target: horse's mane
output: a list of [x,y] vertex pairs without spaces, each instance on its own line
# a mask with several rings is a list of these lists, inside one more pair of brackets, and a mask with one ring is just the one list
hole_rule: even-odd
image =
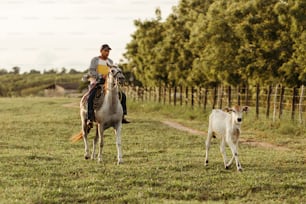
[[105,79],[105,83],[103,85],[103,92],[106,93],[108,87],[107,83],[108,79],[108,75]]

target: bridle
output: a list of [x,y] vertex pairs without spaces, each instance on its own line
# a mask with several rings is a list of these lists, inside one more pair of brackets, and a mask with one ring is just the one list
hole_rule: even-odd
[[[113,79],[113,83],[111,88],[107,87],[108,90],[111,90],[117,87],[120,87],[120,81],[119,83],[120,79],[118,78],[118,74],[122,74],[122,71],[116,67],[114,66],[112,67],[111,68],[108,74],[108,80],[111,76]],[[113,72],[116,71],[116,72],[114,75]]]

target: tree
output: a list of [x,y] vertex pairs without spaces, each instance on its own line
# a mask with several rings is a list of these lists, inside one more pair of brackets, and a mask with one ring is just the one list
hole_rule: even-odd
[[60,74],[63,74],[67,73],[67,69],[64,67],[63,66],[60,72]]
[[57,70],[55,69],[52,69],[48,70],[44,70],[44,73],[42,74],[56,74],[57,72]]
[[157,17],[151,21],[147,20],[143,22],[139,20],[133,21],[137,29],[132,35],[132,40],[127,46],[127,51],[124,55],[129,61],[128,70],[134,73],[137,78],[142,81],[145,86],[154,85],[158,81],[162,81],[166,80],[167,76],[162,72],[160,72],[161,62],[156,60],[156,50],[160,49],[158,45],[159,45],[162,40],[162,35],[160,35],[163,31],[160,21],[161,20],[159,11],[156,11]]
[[29,71],[29,74],[40,74],[40,71],[39,71],[32,69]]
[[306,53],[306,30],[305,32],[306,24],[305,12],[306,8],[306,2],[303,0],[296,0],[291,6],[288,4],[282,4],[280,9],[284,10],[288,13],[286,16],[286,21],[282,23],[289,27],[290,31],[290,35],[293,41],[293,52],[292,56],[281,68],[284,74],[284,79],[286,83],[290,86],[295,86],[306,85],[306,57],[305,59]]
[[71,74],[77,74],[82,73],[78,71],[72,68],[73,69],[70,69],[68,73]]
[[4,75],[8,73],[9,72],[5,69],[0,69],[0,75]]
[[20,67],[16,66],[15,65],[12,69],[12,73],[15,74],[19,74],[20,72]]

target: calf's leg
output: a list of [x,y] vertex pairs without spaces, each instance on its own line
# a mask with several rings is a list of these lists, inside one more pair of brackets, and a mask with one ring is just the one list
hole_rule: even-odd
[[213,132],[209,130],[208,129],[208,133],[206,141],[206,150],[205,163],[206,167],[208,164],[208,154],[211,142],[211,140],[213,136]]
[[237,142],[235,145],[232,141],[233,140],[228,140],[227,142],[231,150],[233,157],[235,158],[237,170],[240,171],[242,171],[242,169],[238,156]]
[[221,152],[223,159],[225,168],[228,169],[227,163],[227,159],[225,147],[225,141],[224,137],[221,138],[220,151]]

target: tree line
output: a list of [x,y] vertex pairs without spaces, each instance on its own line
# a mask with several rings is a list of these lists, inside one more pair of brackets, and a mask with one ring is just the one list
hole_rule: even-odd
[[[52,68],[53,69],[45,70],[42,72],[38,70],[32,69],[29,71],[22,74],[74,74],[83,73],[85,72],[80,72],[72,68],[70,69],[68,69],[64,67],[63,66],[60,70]],[[11,68],[11,71],[8,70],[4,68],[0,68],[0,75],[13,74],[21,74],[21,68],[17,66],[15,66]]]
[[301,0],[206,0],[180,0],[179,4],[173,8],[172,12],[165,20],[161,18],[161,9],[156,9],[156,17],[148,20],[134,20],[136,30],[132,35],[132,40],[127,44],[124,56],[128,61],[124,66],[124,71],[128,71],[145,86],[157,86],[161,84],[169,86],[214,86],[222,84],[235,86],[240,85],[272,85],[279,84],[290,87],[298,87],[306,84],[306,12],[306,0]]
[[33,69],[29,71],[24,73],[20,73],[21,67],[15,66],[8,70],[0,67],[0,97],[30,96],[32,95],[38,96],[43,95],[43,90],[47,87],[53,84],[66,83],[70,83],[79,84],[79,91],[80,91],[87,87],[87,83],[81,81],[82,75],[88,71],[80,72],[72,68],[68,69],[64,67],[58,70],[53,68],[47,70],[41,71],[43,72]]

